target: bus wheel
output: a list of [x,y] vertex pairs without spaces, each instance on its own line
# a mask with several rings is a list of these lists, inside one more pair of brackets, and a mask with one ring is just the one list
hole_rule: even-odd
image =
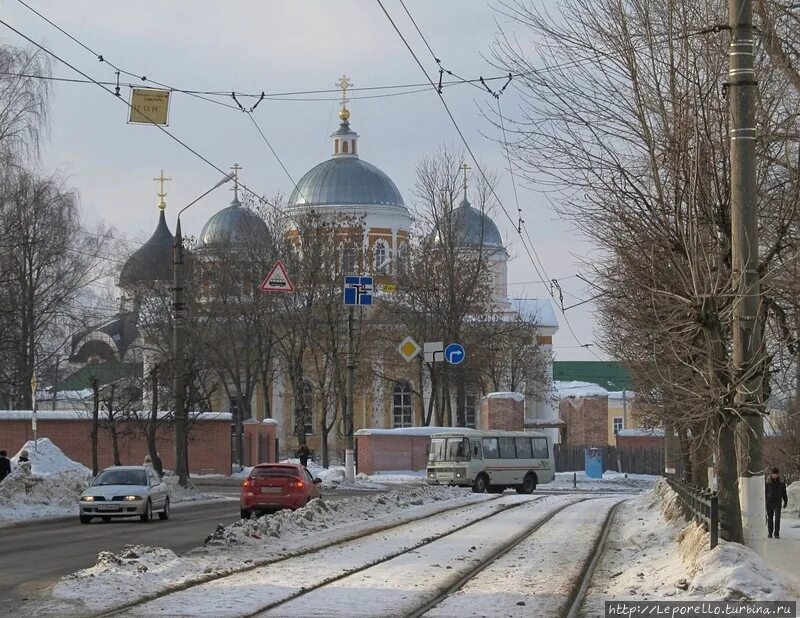
[[487,486],[487,478],[484,474],[479,474],[475,480],[472,488],[474,493],[485,493]]
[[536,487],[536,480],[534,476],[530,473],[525,476],[522,485],[517,488],[517,492],[521,494],[532,494]]

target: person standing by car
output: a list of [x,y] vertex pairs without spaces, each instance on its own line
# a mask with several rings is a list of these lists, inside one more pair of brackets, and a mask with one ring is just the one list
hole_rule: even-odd
[[7,452],[4,450],[0,450],[0,483],[7,476],[11,473],[11,465],[10,461],[7,456]]
[[780,533],[781,503],[783,503],[783,508],[787,508],[788,500],[786,485],[784,481],[780,478],[778,467],[773,467],[765,485],[765,493],[767,517],[768,537],[773,538],[780,539]]
[[304,468],[307,468],[308,458],[309,460],[310,451],[306,444],[302,444],[299,449],[298,452],[300,463]]

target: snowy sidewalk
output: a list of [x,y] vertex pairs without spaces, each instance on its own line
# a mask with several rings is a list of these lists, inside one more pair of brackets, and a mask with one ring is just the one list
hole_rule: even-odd
[[780,539],[767,539],[765,561],[793,584],[797,600],[800,600],[800,562],[798,558],[800,554],[800,520],[796,516],[790,517],[790,511],[784,510],[782,515]]

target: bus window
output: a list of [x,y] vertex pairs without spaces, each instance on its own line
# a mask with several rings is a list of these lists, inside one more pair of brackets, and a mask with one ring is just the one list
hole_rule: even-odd
[[445,461],[445,439],[433,438],[431,442],[429,454],[429,462]]
[[481,448],[481,443],[476,440],[471,441],[472,453],[472,457],[476,459],[482,459]]
[[536,437],[538,438],[533,438],[533,457],[537,459],[545,459],[549,458],[549,452],[547,440],[546,438]]
[[484,455],[485,459],[495,459],[499,458],[499,451],[498,442],[497,438],[483,438],[482,443]]
[[531,459],[533,456],[533,452],[530,438],[515,438],[516,453],[518,458]]
[[510,458],[512,459],[516,457],[515,449],[514,444],[514,438],[506,437],[502,437],[498,439],[499,443],[500,458]]
[[467,438],[459,439],[451,438],[447,440],[447,461],[468,461],[470,458],[469,441]]

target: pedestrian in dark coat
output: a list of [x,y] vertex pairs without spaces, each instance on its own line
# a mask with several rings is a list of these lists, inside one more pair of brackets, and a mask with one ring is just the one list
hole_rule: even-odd
[[9,459],[5,450],[0,450],[0,482],[7,476],[11,473],[11,464]]
[[309,459],[310,452],[306,444],[304,444],[299,447],[298,454],[301,465],[307,468],[308,459]]
[[771,473],[766,482],[765,487],[765,492],[768,534],[769,538],[780,538],[781,502],[786,509],[788,500],[786,484],[780,477],[778,468],[772,468]]

